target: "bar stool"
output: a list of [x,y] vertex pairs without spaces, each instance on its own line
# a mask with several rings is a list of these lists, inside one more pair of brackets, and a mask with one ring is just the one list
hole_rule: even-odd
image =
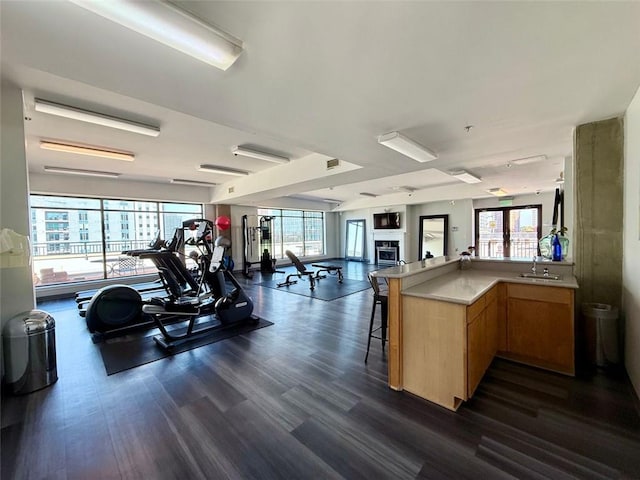
[[[373,290],[373,302],[369,328],[367,350],[365,358],[365,363],[367,363],[371,342],[371,338],[379,339],[381,340],[383,352],[386,343],[386,339],[388,315],[388,292],[381,290],[377,277],[372,276],[370,272],[367,275]],[[374,329],[374,321],[377,305],[380,305],[381,309],[381,319],[380,326]],[[376,331],[380,331],[380,336],[374,335]]]

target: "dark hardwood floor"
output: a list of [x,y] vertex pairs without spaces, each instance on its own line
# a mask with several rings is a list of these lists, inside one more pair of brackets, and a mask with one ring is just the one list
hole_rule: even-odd
[[[259,274],[245,284],[256,304],[255,313],[275,325],[107,377],[97,346],[93,344],[73,300],[48,301],[38,305],[56,318],[59,381],[50,387],[28,395],[2,398],[2,479],[96,479],[107,478],[146,479],[215,479],[416,478],[489,479],[640,478],[640,420],[632,390],[624,373],[596,373],[582,378],[571,378],[495,359],[473,398],[454,413],[404,393],[390,391],[386,385],[386,363],[378,340],[373,343],[368,365],[363,364],[372,295],[368,290],[327,302],[253,285],[261,280]],[[352,262],[345,266],[345,277],[363,280],[369,266]]]

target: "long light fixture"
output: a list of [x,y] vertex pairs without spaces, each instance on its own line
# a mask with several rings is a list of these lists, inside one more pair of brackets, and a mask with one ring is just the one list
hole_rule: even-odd
[[487,192],[495,196],[502,197],[508,194],[508,192],[501,188],[494,188],[487,190]]
[[461,171],[454,171],[450,172],[450,175],[463,182],[470,184],[480,183],[481,179],[463,170],[459,170]]
[[213,165],[204,164],[199,166],[197,170],[200,171],[210,173],[217,173],[226,175],[241,176],[247,176],[250,172],[247,171],[234,169],[226,167]]
[[289,158],[277,155],[246,148],[244,147],[237,146],[232,149],[232,153],[237,156],[238,155],[262,160],[282,164],[289,163],[290,159]]
[[160,128],[116,117],[95,112],[35,98],[35,111],[94,124],[118,129],[130,132],[149,136],[156,137],[160,134]]
[[437,159],[437,154],[436,154],[425,147],[397,132],[392,132],[378,136],[378,143],[397,151],[402,154],[419,162],[428,162]]
[[59,173],[72,175],[89,176],[98,177],[117,178],[122,174],[111,172],[98,171],[88,170],[67,168],[50,166],[44,166],[44,171],[51,173]]
[[120,152],[102,149],[95,147],[87,147],[78,145],[66,144],[48,141],[40,141],[40,148],[47,150],[84,155],[117,160],[132,161],[136,158],[133,153],[125,152]]
[[171,179],[169,183],[176,184],[194,186],[206,186],[208,187],[217,185],[217,183],[209,182],[199,181],[184,179]]
[[516,159],[509,162],[508,163],[516,165],[524,165],[539,162],[547,159],[546,155],[537,155],[535,156],[528,157]]
[[236,60],[243,51],[243,46],[241,41],[227,33],[222,31],[168,2],[164,1],[149,1],[115,0],[102,1],[88,0],[70,0],[75,4],[103,17],[199,60],[222,70],[227,70]]
[[374,198],[378,196],[378,195],[372,193],[366,192],[360,192],[361,197],[362,196]]

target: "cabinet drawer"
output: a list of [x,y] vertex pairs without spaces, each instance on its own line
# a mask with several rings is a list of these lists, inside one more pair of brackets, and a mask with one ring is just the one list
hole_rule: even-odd
[[508,284],[508,298],[517,298],[527,300],[532,300],[550,303],[571,304],[573,303],[573,290],[568,288],[517,284]]

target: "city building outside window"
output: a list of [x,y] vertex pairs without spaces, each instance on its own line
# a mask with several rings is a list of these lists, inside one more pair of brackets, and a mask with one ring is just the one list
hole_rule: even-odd
[[[31,198],[32,241],[34,278],[36,285],[114,278],[125,275],[155,273],[156,269],[150,260],[140,261],[137,268],[124,271],[118,268],[125,250],[146,248],[160,230],[162,239],[170,241],[177,227],[181,227],[183,220],[203,217],[203,206],[198,204],[128,201],[130,200],[38,195],[33,194]],[[133,212],[144,209],[153,223],[153,232],[148,226],[144,230]]]
[[285,251],[290,250],[298,257],[323,255],[325,251],[325,229],[324,212],[316,211],[290,210],[282,209],[258,209],[258,217],[272,217],[272,230],[271,234],[272,242],[272,249],[271,254],[273,258],[286,258]]

